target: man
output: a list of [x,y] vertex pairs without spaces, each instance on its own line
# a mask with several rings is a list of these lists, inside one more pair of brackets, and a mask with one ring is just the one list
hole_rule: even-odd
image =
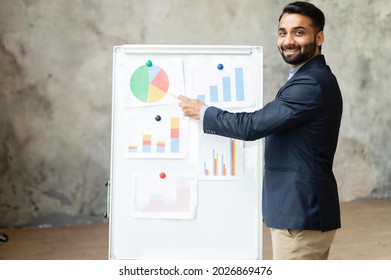
[[314,5],[304,2],[295,2],[285,6],[279,20],[277,46],[285,62],[291,65],[288,81],[279,90],[274,101],[267,104],[261,109],[251,113],[231,113],[215,107],[206,106],[202,101],[179,96],[180,105],[185,116],[202,120],[204,132],[250,141],[265,137],[265,166],[263,187],[262,206],[264,222],[271,230],[273,254],[273,259],[327,259],[336,230],[341,227],[338,191],[332,168],[338,137],[342,112],[342,99],[337,80],[327,65],[321,51],[324,35],[323,31],[325,20],[323,13]]

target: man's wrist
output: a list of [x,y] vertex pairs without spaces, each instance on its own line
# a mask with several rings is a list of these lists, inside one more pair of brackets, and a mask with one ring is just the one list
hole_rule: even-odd
[[203,105],[205,106],[201,107],[199,116],[200,120],[201,121],[205,120],[204,119],[204,116],[206,111],[209,106],[207,105]]

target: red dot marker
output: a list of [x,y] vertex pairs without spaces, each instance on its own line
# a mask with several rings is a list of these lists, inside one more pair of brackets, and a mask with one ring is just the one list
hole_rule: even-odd
[[165,179],[166,178],[166,174],[163,172],[162,171],[159,175],[159,176],[161,179]]

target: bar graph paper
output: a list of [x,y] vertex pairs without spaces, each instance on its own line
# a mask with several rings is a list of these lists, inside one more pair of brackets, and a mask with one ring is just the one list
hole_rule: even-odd
[[188,151],[188,123],[188,119],[184,118],[180,111],[176,114],[172,113],[163,113],[159,114],[149,113],[129,113],[126,117],[124,137],[123,147],[125,148],[125,156],[131,158],[181,158],[185,157]]
[[199,136],[199,156],[198,171],[201,179],[231,179],[243,176],[244,150],[244,142],[239,140],[212,135],[203,133],[202,129],[200,127]]
[[220,70],[212,63],[208,64],[198,65],[193,66],[192,79],[192,92],[195,98],[199,99],[208,104],[214,106],[229,108],[242,107],[247,107],[253,105],[255,101],[254,94],[254,69],[249,65],[232,65],[227,63],[225,67]]

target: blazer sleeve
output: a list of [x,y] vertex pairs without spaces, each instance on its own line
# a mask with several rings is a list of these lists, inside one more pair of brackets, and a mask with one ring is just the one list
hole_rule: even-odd
[[207,109],[204,116],[203,125],[204,132],[248,141],[256,140],[272,134],[280,132],[303,124],[309,121],[321,109],[322,103],[321,88],[318,82],[311,77],[301,75],[301,76],[290,80],[280,89],[274,101],[267,104],[261,109],[250,113],[246,112],[236,113],[232,113],[212,106]]

